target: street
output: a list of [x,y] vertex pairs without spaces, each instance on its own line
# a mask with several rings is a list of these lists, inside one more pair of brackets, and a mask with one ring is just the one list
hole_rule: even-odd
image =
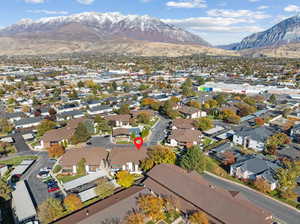
[[260,207],[266,209],[272,213],[274,217],[278,218],[288,224],[299,224],[300,216],[300,212],[283,205],[280,203],[275,201],[255,192],[248,189],[232,183],[230,183],[226,181],[207,174],[203,174],[204,179],[205,179],[215,185],[223,188],[229,190],[238,191],[242,193],[246,198]]
[[151,135],[149,140],[146,144],[146,146],[156,145],[165,138],[165,135],[164,130],[166,130],[169,124],[169,122],[170,120],[165,118],[161,116],[160,117],[159,123],[152,129],[152,135]]

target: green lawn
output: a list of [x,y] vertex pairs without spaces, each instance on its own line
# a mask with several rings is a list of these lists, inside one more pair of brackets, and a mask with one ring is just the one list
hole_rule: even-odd
[[64,183],[67,182],[77,179],[84,176],[85,175],[73,175],[75,176],[69,175],[58,175],[57,178],[58,180]]
[[20,164],[23,160],[30,159],[36,159],[39,157],[35,156],[19,156],[11,159],[5,160],[0,161],[0,164],[3,165],[11,165],[15,166]]
[[126,141],[117,141],[116,144],[132,144],[132,142]]

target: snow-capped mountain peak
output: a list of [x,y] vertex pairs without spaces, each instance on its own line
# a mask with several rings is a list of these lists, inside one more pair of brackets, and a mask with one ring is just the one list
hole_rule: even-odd
[[[38,20],[24,19],[15,24],[0,30],[0,36],[26,36],[50,39],[56,38],[63,39],[65,38],[70,39],[70,38],[84,40],[110,39],[118,37],[119,38],[126,38],[136,40],[141,40],[159,42],[182,43],[206,45],[210,45],[199,36],[183,30],[172,25],[167,24],[156,18],[151,17],[147,15],[140,16],[138,15],[124,15],[117,12],[102,13],[94,12],[86,12],[67,16],[66,16],[62,16],[42,18]],[[68,35],[63,35],[65,31]],[[84,38],[87,33],[88,38]]]

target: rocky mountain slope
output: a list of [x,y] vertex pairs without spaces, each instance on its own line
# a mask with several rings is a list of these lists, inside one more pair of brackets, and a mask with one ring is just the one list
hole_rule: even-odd
[[300,42],[300,15],[296,15],[296,16],[286,19],[265,31],[253,34],[243,39],[240,43],[236,45],[232,45],[230,49],[235,50],[239,50],[257,48],[270,47],[268,46],[274,47],[279,46],[284,44],[295,43]]

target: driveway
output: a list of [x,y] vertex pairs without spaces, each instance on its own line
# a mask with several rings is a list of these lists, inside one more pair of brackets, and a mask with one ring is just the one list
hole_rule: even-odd
[[205,174],[203,174],[203,177],[208,181],[215,185],[223,188],[229,190],[238,191],[242,193],[246,198],[258,206],[265,209],[269,211],[277,218],[283,221],[288,224],[299,224],[300,216],[300,211],[298,212],[293,209],[283,205],[280,203],[275,201],[255,192],[237,185],[215,177]]

